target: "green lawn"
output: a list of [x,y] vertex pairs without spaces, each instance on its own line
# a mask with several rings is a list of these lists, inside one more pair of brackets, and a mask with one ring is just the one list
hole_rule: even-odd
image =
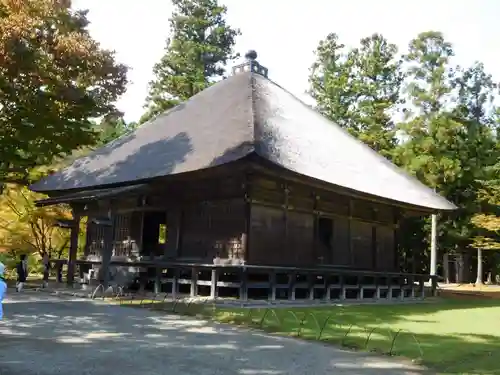
[[[359,305],[310,308],[273,308],[250,309],[219,307],[207,305],[177,303],[174,312],[189,314],[200,314],[222,322],[250,325],[264,330],[286,335],[296,336],[307,339],[324,341],[354,349],[372,351],[406,357],[428,366],[442,373],[451,374],[500,374],[500,300],[458,300],[445,299],[434,303],[390,305]],[[174,305],[139,298],[132,301],[122,301],[122,305],[144,305],[151,308],[170,311],[174,310]]]

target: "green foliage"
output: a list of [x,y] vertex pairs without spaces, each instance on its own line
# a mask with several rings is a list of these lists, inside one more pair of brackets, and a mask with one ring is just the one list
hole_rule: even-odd
[[490,178],[485,180],[480,181],[481,187],[479,191],[479,197],[481,200],[483,211],[473,216],[472,222],[479,230],[477,235],[474,239],[473,246],[485,249],[494,250],[500,250],[500,161],[486,171],[490,174]]
[[397,58],[397,49],[395,45],[390,43],[381,35],[375,34],[360,41],[360,46],[346,52],[344,45],[340,43],[336,34],[329,34],[326,39],[320,42],[316,52],[316,60],[311,69],[310,82],[311,87],[310,93],[316,100],[319,111],[383,155],[389,157],[396,143],[395,125],[392,118],[397,105],[400,101],[400,91],[404,76],[401,66],[401,62]]
[[49,165],[56,157],[70,153],[79,146],[93,144],[97,136],[93,129],[91,119],[115,112],[114,102],[125,91],[127,67],[116,63],[112,52],[103,49],[90,36],[88,30],[87,11],[71,11],[69,1],[38,0],[1,0],[0,5],[0,180],[6,182],[16,182],[25,184],[30,170],[39,165]]
[[147,110],[145,115],[141,118],[140,123],[144,122],[187,99],[206,88],[213,82],[224,77],[226,64],[237,56],[233,53],[235,39],[239,34],[239,30],[230,27],[225,20],[227,10],[225,6],[220,5],[217,0],[173,0],[174,11],[170,19],[170,37],[167,41],[164,56],[153,68],[154,78],[150,83],[150,90],[146,104]]
[[[498,87],[480,62],[468,67],[451,67],[450,60],[454,53],[453,48],[440,32],[429,31],[420,34],[409,43],[408,51],[400,57],[395,46],[377,34],[361,40],[360,47],[346,49],[335,33],[319,43],[310,77],[310,93],[316,99],[318,110],[383,155],[389,157],[424,183],[457,204],[459,209],[452,213],[440,215],[438,231],[440,248],[449,251],[464,251],[471,247],[497,248],[498,234],[500,167],[494,165],[500,160],[498,133],[499,114],[493,103]],[[400,251],[406,259],[420,257],[420,270],[425,269],[430,228],[430,220],[426,218],[406,219],[401,229],[405,233],[400,240]],[[396,124],[397,114],[402,109],[402,120]]]
[[477,64],[467,69],[459,68],[452,70],[448,62],[453,53],[452,46],[437,32],[425,32],[410,42],[409,53],[404,57],[409,67],[408,76],[410,80],[406,88],[408,100],[412,105],[407,111],[407,120],[399,125],[406,140],[396,149],[396,161],[426,184],[458,205],[460,209],[451,214],[442,216],[440,222],[440,245],[449,250],[465,250],[470,244],[472,238],[476,235],[475,228],[471,223],[472,216],[481,212],[478,181],[486,177],[486,170],[498,157],[498,153],[494,152],[494,142],[490,112],[496,86],[481,64]]
[[123,118],[124,117],[114,114],[104,117],[100,123],[95,126],[95,130],[99,132],[99,136],[97,144],[98,146],[106,144],[132,131],[137,128],[138,124],[134,122],[127,124]]

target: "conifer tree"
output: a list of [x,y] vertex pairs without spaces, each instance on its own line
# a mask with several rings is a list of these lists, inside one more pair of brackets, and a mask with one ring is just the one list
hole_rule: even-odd
[[233,28],[227,24],[226,18],[227,8],[215,0],[173,0],[174,11],[170,19],[170,36],[167,40],[164,54],[160,61],[153,68],[154,78],[150,83],[150,89],[146,104],[147,110],[139,122],[144,122],[187,99],[206,88],[214,82],[223,78],[226,71],[226,64],[238,56],[233,53],[236,38],[240,33],[238,29]]

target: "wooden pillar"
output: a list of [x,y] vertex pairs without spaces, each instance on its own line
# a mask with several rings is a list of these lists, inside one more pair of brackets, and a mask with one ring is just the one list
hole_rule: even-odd
[[154,289],[154,293],[157,294],[161,293],[161,281],[162,269],[158,267],[156,267],[155,270],[155,276]]
[[437,261],[437,223],[438,219],[436,214],[431,215],[431,238],[430,261],[430,275],[432,276],[436,275]]
[[218,270],[215,266],[214,268],[212,268],[211,276],[210,293],[210,297],[211,299],[215,299],[217,296],[217,290],[218,274]]
[[350,199],[349,198],[348,213],[348,224],[347,228],[348,240],[348,249],[350,261],[350,266],[354,265],[355,262],[353,248],[352,224],[353,201],[354,200]]
[[73,219],[71,227],[70,240],[70,244],[68,261],[67,268],[67,285],[72,287],[74,282],[75,264],[77,256],[78,246],[79,230],[81,217],[79,212],[73,208]]
[[196,297],[198,294],[198,283],[197,285],[198,279],[198,270],[196,267],[192,267],[191,272],[191,278],[190,297],[192,298]]
[[394,270],[399,271],[400,267],[399,245],[400,228],[400,214],[399,210],[395,209],[394,212],[394,239],[393,243],[394,261],[394,265],[393,263]]
[[243,258],[247,264],[250,260],[250,254],[249,249],[250,251],[251,214],[251,198],[252,194],[251,190],[250,177],[248,174],[245,178],[245,184],[244,188],[245,192],[244,197],[244,207],[245,223],[245,227],[244,232],[242,236],[242,248],[244,253]]
[[[377,230],[377,225],[373,224],[371,230],[371,236],[372,258],[372,269],[377,271],[378,267],[378,251]],[[377,211],[374,207],[374,209],[372,209],[372,215],[371,219],[373,220],[377,220]]]
[[481,248],[477,248],[477,275],[475,284],[478,285],[482,285],[483,283],[483,261],[482,250]]
[[165,211],[164,216],[165,214],[165,223],[163,227],[160,224],[160,232],[162,229],[163,228],[165,232],[164,234],[165,236],[165,241],[163,244],[163,258],[165,261],[168,257],[168,242],[169,238],[168,223],[168,211]]
[[111,261],[113,248],[114,230],[115,226],[114,217],[110,212],[108,215],[109,219],[106,223],[102,223],[105,229],[104,240],[104,246],[102,250],[101,276],[101,280],[105,290],[107,289],[110,279],[110,274],[109,270]]
[[177,257],[181,256],[182,252],[182,240],[184,221],[184,216],[182,207],[178,207],[177,209],[176,230],[176,235],[175,233],[176,239],[175,238],[176,244],[176,257]]
[[141,216],[140,221],[140,231],[138,244],[139,252],[139,256],[143,256],[144,255],[143,242],[144,223],[144,214],[145,216],[144,208],[143,208],[140,213]]
[[[281,253],[281,256],[286,257],[288,253],[289,255],[288,249],[288,245],[289,241],[288,236],[289,232],[288,227],[288,216],[289,194],[289,190],[287,184],[285,183],[283,187],[284,189],[284,202],[283,206],[284,212],[284,244],[283,249]],[[295,265],[297,261],[297,254],[293,254],[294,258],[293,261]]]
[[268,275],[270,288],[269,287],[269,292],[268,299],[272,301],[275,301],[276,299],[276,283],[277,285],[276,277],[276,273],[273,269]]
[[[319,234],[319,219],[320,217],[318,209],[318,202],[320,198],[318,195],[314,194],[313,213],[314,218],[312,219],[314,220],[313,227],[314,232],[313,241],[313,247],[312,252],[315,265],[317,262],[318,264],[318,250],[319,244],[318,246]],[[328,258],[324,260],[324,263],[331,263],[331,254],[328,254]]]
[[248,289],[247,285],[248,279],[247,269],[244,265],[240,270],[240,284],[239,297],[240,301],[247,301],[248,299]]
[[84,254],[85,259],[89,254],[90,247],[91,241],[91,227],[90,218],[87,218],[86,231],[85,237]]

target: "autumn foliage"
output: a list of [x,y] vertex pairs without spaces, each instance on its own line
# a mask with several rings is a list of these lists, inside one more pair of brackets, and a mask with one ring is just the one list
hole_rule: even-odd
[[115,62],[113,52],[102,49],[87,31],[88,22],[85,11],[71,10],[71,1],[43,0],[0,0],[0,182],[28,183],[28,171],[37,166],[51,164],[56,157],[67,155],[80,146],[94,144],[98,135],[91,120],[116,111],[114,103],[125,90],[127,67]]

